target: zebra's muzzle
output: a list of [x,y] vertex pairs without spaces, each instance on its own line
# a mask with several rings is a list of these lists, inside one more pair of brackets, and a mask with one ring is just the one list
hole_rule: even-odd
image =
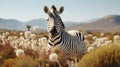
[[50,33],[53,37],[56,36],[57,32],[56,27],[55,29],[55,25],[50,32]]

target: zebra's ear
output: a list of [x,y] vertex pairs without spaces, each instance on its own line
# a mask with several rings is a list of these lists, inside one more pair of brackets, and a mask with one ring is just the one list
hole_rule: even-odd
[[58,12],[60,14],[64,11],[64,7],[63,6],[61,7],[60,8]]
[[44,6],[44,11],[46,14],[50,14],[48,13],[50,12],[48,7],[46,6]]

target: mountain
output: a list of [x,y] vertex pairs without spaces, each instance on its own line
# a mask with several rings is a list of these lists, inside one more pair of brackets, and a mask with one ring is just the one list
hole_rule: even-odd
[[26,25],[31,25],[32,27],[37,26],[39,26],[41,30],[42,29],[46,29],[47,25],[47,21],[44,19],[35,19],[31,20],[23,23]]
[[74,26],[73,26],[68,29],[74,29],[81,30],[92,31],[105,32],[115,32],[120,31],[119,28],[120,30],[120,15],[107,15],[109,16],[105,16],[94,21],[90,22],[86,24],[85,22],[85,24],[81,24]]
[[[46,29],[47,27],[47,23],[46,19],[35,19],[25,22],[25,25],[31,25],[32,27],[37,25],[38,26],[42,29]],[[76,22],[67,21],[62,23],[66,24],[64,25],[67,27],[73,26],[78,24],[80,23]]]
[[25,27],[25,25],[21,22],[17,20],[13,19],[4,19],[0,18],[0,29],[4,29],[17,30],[23,30]]
[[[46,19],[34,19],[26,22],[22,22],[14,19],[4,19],[0,18],[0,29],[4,29],[15,30],[26,30],[26,25],[31,25],[31,27],[38,26],[39,26],[41,30],[46,30],[47,26],[47,22]],[[66,27],[76,25],[78,24],[75,22],[64,22]]]
[[[120,31],[119,28],[120,30],[120,15],[107,15],[109,16],[105,16],[101,18],[96,18],[98,19],[91,20],[88,22],[70,22],[72,21],[64,22],[64,23],[67,29],[68,30],[73,29],[82,30],[91,31],[106,32],[115,32]],[[46,19],[34,19],[26,22],[22,22],[14,19],[4,19],[0,18],[0,29],[4,29],[15,30],[26,30],[26,25],[31,25],[32,27],[34,26],[38,26],[41,28],[39,29],[46,30],[47,26],[47,22]]]

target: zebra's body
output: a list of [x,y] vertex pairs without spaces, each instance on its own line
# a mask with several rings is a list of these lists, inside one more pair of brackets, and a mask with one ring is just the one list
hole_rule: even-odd
[[76,56],[80,56],[78,57],[82,56],[86,49],[86,45],[84,43],[84,36],[80,32],[75,30],[67,31],[63,28],[65,28],[64,24],[61,19],[59,15],[59,14],[63,12],[63,7],[60,8],[58,12],[54,6],[52,6],[53,12],[50,12],[48,8],[47,9],[47,5],[44,9],[45,13],[47,13],[49,17],[48,19],[48,23],[47,30],[49,34],[49,44],[54,48],[60,49],[60,51],[62,51],[64,56],[74,56],[72,55]]
[[59,50],[64,52],[64,56],[74,56],[72,55],[77,56],[82,56],[85,51],[86,46],[85,45],[83,41],[84,38],[83,35],[82,36],[80,32],[75,30],[70,31],[66,31],[64,30],[60,33],[62,34],[59,34],[55,37],[51,38],[53,37],[49,37],[50,41],[49,39],[49,44],[53,45],[55,47],[53,48],[61,49]]

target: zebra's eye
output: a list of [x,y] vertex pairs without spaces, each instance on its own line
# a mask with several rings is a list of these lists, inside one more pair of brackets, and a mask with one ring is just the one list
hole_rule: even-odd
[[49,21],[49,18],[46,20]]

